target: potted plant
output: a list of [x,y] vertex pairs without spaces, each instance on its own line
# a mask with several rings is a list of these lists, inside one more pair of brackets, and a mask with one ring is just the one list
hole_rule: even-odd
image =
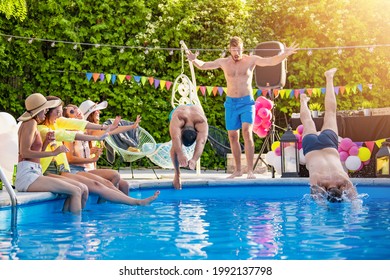
[[371,113],[372,103],[369,101],[366,100],[362,102],[363,112],[364,116],[371,116]]
[[319,111],[323,110],[322,109],[322,105],[319,103],[313,102],[315,103],[310,103],[309,105],[309,109],[310,109],[312,113],[312,117],[315,118],[319,117],[318,116]]

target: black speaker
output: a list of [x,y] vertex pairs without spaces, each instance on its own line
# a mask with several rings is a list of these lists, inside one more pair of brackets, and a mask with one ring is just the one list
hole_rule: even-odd
[[[283,88],[285,84],[286,80],[286,72],[287,60],[285,59],[280,63],[273,66],[256,66],[255,71],[255,76],[256,86],[259,88],[264,89]],[[277,55],[282,51],[284,51],[285,47],[282,43],[275,41],[271,41],[267,42],[264,42],[257,45],[254,54],[263,57],[271,57]]]

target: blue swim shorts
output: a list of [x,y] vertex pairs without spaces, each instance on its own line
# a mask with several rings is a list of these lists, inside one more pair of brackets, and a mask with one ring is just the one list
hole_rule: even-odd
[[254,107],[255,102],[250,94],[246,96],[237,98],[227,97],[224,104],[225,108],[225,121],[227,130],[237,130],[242,128],[242,124],[245,122],[250,124],[254,124],[255,110],[255,105]]
[[328,129],[322,131],[319,135],[313,134],[309,134],[305,136],[302,140],[302,146],[304,155],[312,151],[319,150],[321,150],[325,148],[333,148],[338,149],[338,137],[336,133],[332,130]]

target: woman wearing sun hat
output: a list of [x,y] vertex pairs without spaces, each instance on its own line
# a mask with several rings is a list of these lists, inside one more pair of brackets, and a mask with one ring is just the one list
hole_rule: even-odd
[[45,138],[43,139],[38,131],[37,126],[45,120],[45,114],[49,109],[59,106],[63,101],[57,100],[48,101],[41,93],[34,93],[27,97],[25,101],[25,106],[26,112],[21,115],[17,120],[22,122],[18,131],[19,147],[18,164],[15,185],[16,189],[21,192],[51,192],[59,194],[64,194],[69,196],[64,203],[63,211],[77,214],[81,212],[82,208],[82,193],[88,193],[87,187],[83,184],[76,182],[73,183],[69,180],[64,180],[47,176],[43,176],[40,159],[45,157],[56,156],[67,151],[67,149],[64,145],[60,145],[52,151],[45,151],[46,147],[54,140],[54,132],[47,133]]

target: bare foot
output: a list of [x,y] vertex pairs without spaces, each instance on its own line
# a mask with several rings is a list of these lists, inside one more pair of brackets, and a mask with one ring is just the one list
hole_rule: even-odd
[[182,186],[180,177],[175,177],[173,181],[173,187],[178,190],[181,190],[182,188]]
[[333,78],[334,75],[337,70],[337,68],[333,68],[328,70],[324,73],[326,78]]
[[247,174],[247,179],[256,179],[256,177],[252,171],[249,171]]
[[306,94],[300,94],[300,102],[306,104],[307,104],[310,99]]
[[237,171],[233,172],[229,177],[228,175],[227,179],[231,179],[237,177],[241,177],[243,175],[242,171]]
[[154,194],[154,195],[144,199],[142,199],[139,201],[139,205],[143,205],[142,206],[150,204],[150,203],[156,199],[157,199],[158,195],[159,197],[160,192],[158,189]]

